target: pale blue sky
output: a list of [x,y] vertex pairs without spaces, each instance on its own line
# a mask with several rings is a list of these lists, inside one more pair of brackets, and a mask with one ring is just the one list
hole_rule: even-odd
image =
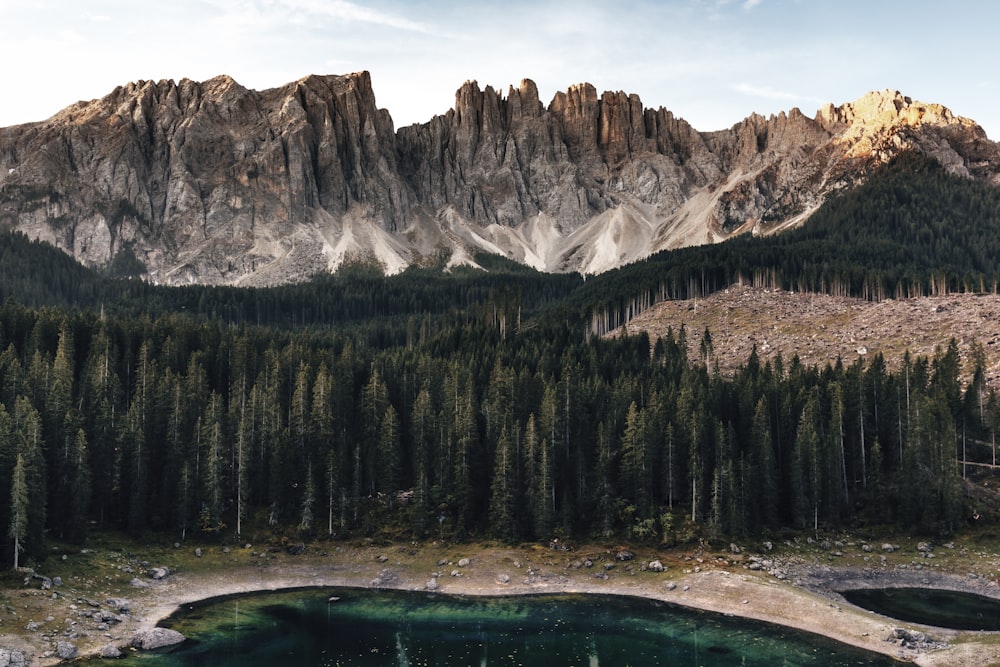
[[225,73],[250,88],[269,88],[312,74],[337,74],[369,69],[379,106],[389,109],[397,126],[425,121],[453,106],[455,90],[468,78],[505,90],[525,77],[536,80],[543,103],[570,85],[587,81],[599,89],[638,93],[647,107],[666,107],[702,131],[726,128],[755,111],[767,115],[798,106],[809,117],[825,102],[851,102],[870,90],[892,88],[920,101],[940,103],[982,124],[993,140],[1000,140],[1000,39],[1000,2],[993,0],[652,0],[634,2],[542,0],[463,2],[445,0],[195,0],[0,0],[0,127],[45,118],[77,100],[101,97],[117,86],[137,79],[205,79]]

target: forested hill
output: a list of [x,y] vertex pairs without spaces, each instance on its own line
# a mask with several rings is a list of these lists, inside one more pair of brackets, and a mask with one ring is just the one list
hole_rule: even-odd
[[655,301],[705,295],[736,283],[878,300],[958,291],[995,292],[1000,275],[1000,189],[949,174],[935,162],[917,154],[904,154],[880,170],[865,183],[831,198],[803,227],[771,237],[737,237],[724,243],[660,253],[646,260],[584,280],[577,276],[544,274],[492,255],[476,258],[488,271],[459,268],[447,273],[438,268],[414,268],[390,278],[362,265],[347,266],[334,276],[319,276],[305,283],[262,289],[193,286],[161,288],[128,277],[133,269],[125,258],[103,273],[87,270],[51,247],[16,234],[0,234],[0,299],[13,298],[23,305],[91,309],[133,316],[183,312],[233,323],[284,326],[340,326],[382,322],[376,328],[392,327],[409,317],[422,318],[456,310],[503,305],[527,318],[544,306],[558,310],[558,316],[576,318],[599,334],[618,326]]
[[957,346],[888,366],[881,357],[813,369],[781,356],[764,364],[753,354],[730,376],[687,356],[686,331],[671,331],[655,342],[642,335],[606,340],[585,334],[588,315],[599,304],[622,302],[654,283],[706,291],[741,275],[827,290],[868,290],[870,297],[929,289],[994,287],[994,238],[986,233],[998,207],[994,192],[947,176],[926,162],[898,161],[875,181],[843,195],[801,232],[666,255],[605,277],[547,276],[498,262],[490,273],[415,270],[387,279],[362,266],[300,286],[258,291],[194,287],[164,289],[82,271],[22,238],[8,237],[0,268],[8,298],[0,309],[0,488],[12,490],[0,503],[3,558],[44,559],[50,539],[84,540],[92,522],[125,530],[230,541],[274,536],[491,537],[514,541],[603,536],[662,542],[751,536],[787,528],[819,530],[887,523],[919,534],[946,535],[969,523],[997,527],[996,502],[975,495],[960,473],[957,458],[989,463],[1000,421],[1000,402],[986,385],[980,363],[963,384]]
[[448,313],[486,308],[501,318],[508,314],[530,316],[544,305],[560,303],[583,282],[579,275],[544,274],[498,256],[484,255],[477,260],[486,270],[458,267],[446,273],[441,267],[411,268],[396,276],[386,277],[378,268],[360,263],[343,266],[335,275],[321,274],[306,282],[270,288],[246,288],[203,286],[156,286],[129,276],[129,264],[115,265],[107,273],[87,269],[46,243],[29,240],[21,233],[1,233],[0,238],[0,300],[13,299],[21,305],[97,311],[123,316],[157,316],[173,313],[186,313],[201,319],[217,320],[231,324],[285,327],[359,327],[389,345],[416,318],[418,322]]
[[948,174],[937,162],[916,154],[903,154],[875,173],[867,182],[830,198],[802,227],[774,236],[760,237],[742,236],[718,245],[689,248],[660,253],[644,261],[602,274],[591,280],[573,296],[578,308],[591,310],[596,334],[618,327],[654,301],[703,296],[736,283],[877,300],[958,292],[995,292],[1000,278],[1000,188]]

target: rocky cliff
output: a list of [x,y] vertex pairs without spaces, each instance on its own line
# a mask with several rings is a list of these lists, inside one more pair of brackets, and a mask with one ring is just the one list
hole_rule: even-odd
[[378,109],[367,72],[341,76],[311,76],[275,89],[252,92],[229,78],[131,83],[96,101],[78,103],[45,121],[0,129],[0,224],[53,243],[86,264],[103,266],[122,256],[139,260],[152,280],[163,283],[265,284],[297,280],[353,259],[378,262],[392,273],[414,263],[470,263],[479,251],[500,253],[546,271],[600,272],[666,248],[720,241],[740,232],[768,233],[801,223],[836,189],[863,179],[871,169],[904,150],[921,150],[959,174],[1000,184],[1000,149],[976,124],[937,105],[921,104],[892,91],[871,93],[851,104],[825,106],[811,119],[796,110],[768,118],[754,115],[725,131],[701,133],[665,109],[646,109],[637,95],[598,91],[588,83],[571,87],[544,106],[534,83],[527,79],[505,93],[467,81],[457,92],[454,108],[424,124],[395,129],[387,111]]

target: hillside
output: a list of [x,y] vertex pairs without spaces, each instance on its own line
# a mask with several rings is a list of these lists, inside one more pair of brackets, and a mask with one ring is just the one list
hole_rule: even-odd
[[987,384],[1000,389],[1000,296],[964,294],[879,301],[736,285],[700,299],[661,301],[609,335],[615,336],[646,331],[652,339],[686,328],[689,358],[702,359],[702,336],[708,328],[713,351],[708,362],[729,375],[745,364],[755,348],[762,364],[780,355],[786,364],[796,355],[806,367],[836,364],[838,357],[847,366],[862,358],[866,364],[881,353],[890,369],[898,368],[905,353],[932,357],[937,349],[946,349],[952,337],[958,342],[966,380],[971,376],[973,347],[978,344],[985,355]]

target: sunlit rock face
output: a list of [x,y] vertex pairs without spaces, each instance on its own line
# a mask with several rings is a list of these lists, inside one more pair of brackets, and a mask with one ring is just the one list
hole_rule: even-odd
[[864,180],[871,170],[903,151],[915,150],[933,157],[955,173],[1000,184],[1000,148],[975,124],[938,105],[918,103],[892,90],[868,94],[851,104],[825,106],[811,119],[795,109],[769,118],[753,115],[724,131],[699,132],[666,109],[646,109],[637,95],[598,91],[589,84],[573,85],[543,106],[534,82],[526,80],[504,92],[469,81],[458,89],[454,108],[422,124],[396,129],[387,111],[378,109],[368,73],[310,77],[267,91],[248,90],[230,78],[130,83],[97,100],[75,104],[45,121],[0,129],[0,225],[52,243],[87,265],[106,266],[122,253],[135,257],[153,282],[262,285],[300,280],[348,261],[374,261],[391,274],[413,264],[473,263],[477,252],[498,253],[545,271],[602,272],[664,249],[721,241],[739,233],[772,233],[803,223],[833,191]]

